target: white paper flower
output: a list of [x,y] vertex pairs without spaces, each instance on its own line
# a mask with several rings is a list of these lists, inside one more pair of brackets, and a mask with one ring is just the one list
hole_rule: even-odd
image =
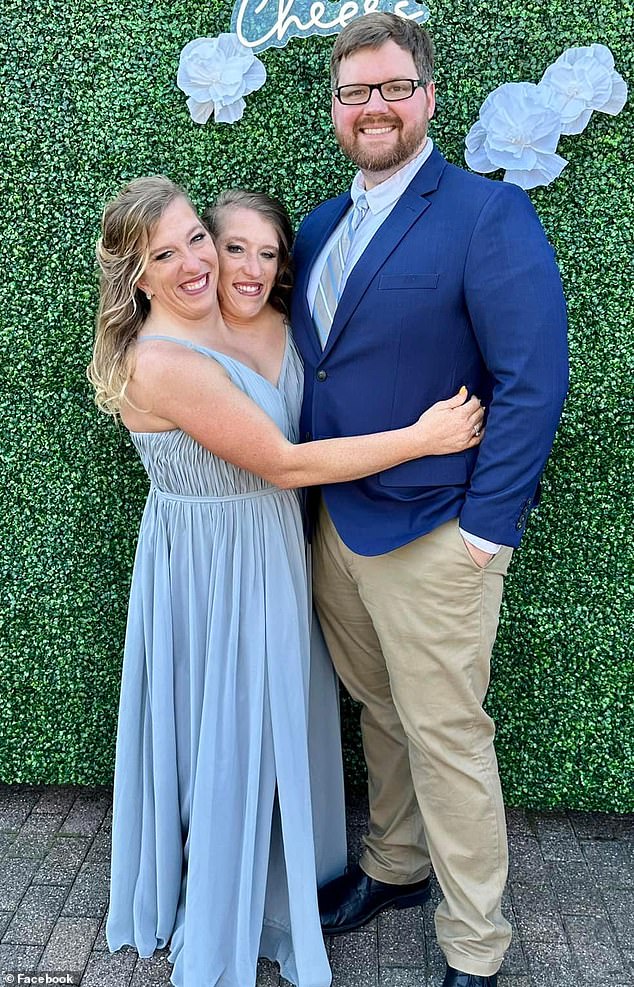
[[506,171],[504,179],[526,189],[548,184],[561,173],[567,161],[555,153],[560,134],[560,118],[558,113],[550,107],[536,85],[531,83],[507,83],[500,86],[489,95],[482,105],[478,120],[467,134],[465,157],[468,165],[475,171],[486,173],[502,168]]
[[627,85],[619,73],[615,71],[613,55],[605,45],[593,44],[589,46],[569,48],[545,72],[539,85],[550,106],[560,114],[562,122],[561,132],[568,135],[581,133],[587,125],[594,110],[614,115],[621,111],[627,99]]
[[235,34],[223,33],[216,38],[199,38],[190,42],[182,49],[176,83],[188,96],[187,104],[191,117],[196,123],[205,124],[213,112],[217,122],[234,123],[242,117],[246,105],[243,97],[260,88],[266,80],[266,70],[261,61],[254,56],[253,52],[242,45]]

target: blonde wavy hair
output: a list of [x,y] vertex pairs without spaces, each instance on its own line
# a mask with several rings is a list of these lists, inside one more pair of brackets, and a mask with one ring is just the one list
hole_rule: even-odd
[[130,183],[105,207],[102,218],[101,233],[96,246],[96,254],[100,275],[100,294],[92,359],[87,370],[87,375],[95,390],[95,400],[100,410],[113,415],[119,413],[132,368],[130,361],[130,348],[150,311],[150,302],[138,285],[148,263],[150,238],[153,230],[169,205],[180,197],[190,201],[184,190],[162,175],[136,179]]

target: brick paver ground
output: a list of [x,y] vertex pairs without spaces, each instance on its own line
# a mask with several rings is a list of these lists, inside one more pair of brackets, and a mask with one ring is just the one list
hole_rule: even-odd
[[[77,972],[84,987],[163,987],[170,982],[165,950],[141,961],[131,948],[109,955],[103,931],[108,895],[111,790],[103,788],[0,786],[0,984],[18,987],[36,972]],[[551,813],[511,810],[507,811],[511,858],[505,910],[514,930],[513,943],[500,972],[499,987],[567,987],[572,984],[623,987],[634,984],[634,817],[571,812]],[[334,987],[439,987],[445,965],[434,939],[433,911],[440,894],[435,886],[431,901],[424,908],[385,912],[363,930],[328,942]],[[356,804],[349,811],[350,855],[356,856],[365,819],[365,806]],[[260,962],[257,987],[278,987],[285,984],[273,964]]]

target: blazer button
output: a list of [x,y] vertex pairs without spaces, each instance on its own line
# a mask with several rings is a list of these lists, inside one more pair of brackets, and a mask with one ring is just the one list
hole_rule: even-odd
[[326,371],[322,369],[317,372],[316,376],[318,381],[322,382],[326,380],[328,375]]

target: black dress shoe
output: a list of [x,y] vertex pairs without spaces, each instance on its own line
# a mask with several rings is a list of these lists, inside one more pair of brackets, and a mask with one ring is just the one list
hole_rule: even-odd
[[447,971],[441,987],[497,987],[497,974],[486,976],[481,976],[462,972],[447,965]]
[[429,897],[430,877],[414,883],[402,885],[389,884],[373,879],[364,873],[358,865],[354,865],[343,875],[328,883],[318,891],[319,907],[323,934],[331,936],[346,933],[362,926],[382,910],[389,906],[401,909],[423,904]]

